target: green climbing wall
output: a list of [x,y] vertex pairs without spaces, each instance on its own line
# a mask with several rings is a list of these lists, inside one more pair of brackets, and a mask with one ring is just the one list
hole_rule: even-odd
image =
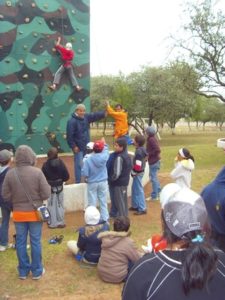
[[[16,0],[10,1],[0,0],[0,142],[12,144],[16,147],[22,144],[30,145],[38,154],[46,153],[51,146],[57,147],[61,153],[70,151],[66,141],[66,124],[77,103],[84,103],[89,111],[91,102],[89,98],[90,84],[89,51],[90,47],[89,38],[89,26],[90,22],[89,7],[89,0]],[[62,43],[71,42],[75,53],[74,63],[76,77],[83,90],[77,93],[72,87],[68,77],[65,73],[58,88],[54,93],[48,87],[52,82],[54,74],[61,64],[60,56],[55,50],[54,45],[58,36],[62,37]]]

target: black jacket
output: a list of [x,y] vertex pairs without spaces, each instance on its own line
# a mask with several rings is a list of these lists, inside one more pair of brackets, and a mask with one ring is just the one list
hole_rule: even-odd
[[169,300],[179,300],[183,299],[188,300],[212,300],[216,299],[220,300],[224,299],[225,289],[224,279],[225,277],[225,255],[222,251],[216,250],[218,257],[218,261],[217,268],[214,275],[206,287],[201,290],[197,289],[192,289],[186,297],[182,288],[181,272],[182,261],[186,251],[176,251],[164,250],[166,251],[161,251],[144,255],[134,266],[129,273],[128,278],[124,286],[122,298],[124,300]]
[[114,186],[128,186],[130,177],[130,173],[132,168],[132,164],[131,159],[127,151],[126,150],[122,152],[114,152],[111,154],[107,163],[108,177],[108,181],[109,185]]

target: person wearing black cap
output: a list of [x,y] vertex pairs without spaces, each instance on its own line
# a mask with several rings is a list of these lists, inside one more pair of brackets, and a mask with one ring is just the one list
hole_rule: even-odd
[[9,151],[5,149],[0,151],[0,205],[2,217],[2,220],[0,230],[0,250],[1,252],[6,250],[11,246],[8,242],[8,236],[9,224],[10,216],[12,209],[12,203],[9,201],[5,201],[5,200],[2,195],[2,185],[5,177],[9,169],[11,162],[12,156],[12,152]]
[[140,259],[134,266],[128,276],[127,282],[125,283],[122,295],[123,300],[145,299],[158,300],[170,299],[177,300],[183,299],[190,300],[205,300],[222,299],[225,292],[224,277],[225,279],[225,255],[220,249],[214,249],[208,241],[209,225],[208,216],[204,202],[200,195],[187,188],[182,188],[178,185],[174,183],[170,183],[163,188],[160,195],[160,199],[162,208],[162,217],[163,237],[167,242],[167,249],[147,254]]

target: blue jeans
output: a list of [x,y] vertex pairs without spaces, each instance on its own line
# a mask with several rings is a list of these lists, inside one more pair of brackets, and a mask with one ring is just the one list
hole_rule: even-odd
[[99,201],[101,218],[99,219],[102,221],[108,221],[109,217],[107,202],[108,184],[107,180],[105,181],[90,183],[89,182],[87,186],[88,190],[88,205],[96,206],[97,202],[98,199]]
[[2,221],[0,229],[0,245],[3,246],[7,246],[8,244],[8,237],[9,223],[11,211],[9,208],[5,207],[1,207],[2,217]]
[[137,208],[138,211],[142,211],[146,210],[146,208],[145,197],[143,188],[142,183],[143,174],[141,175],[137,175],[133,177],[132,190],[132,201],[131,203],[133,208]]
[[81,151],[77,152],[79,153],[74,153],[74,173],[75,183],[80,183],[81,181],[81,169],[82,169],[84,153]]
[[158,179],[157,174],[160,168],[160,161],[157,161],[157,162],[153,164],[149,164],[149,174],[150,180],[152,184],[152,189],[151,198],[154,199],[158,198],[158,196],[161,190],[160,185],[160,183]]
[[[42,222],[15,222],[16,234],[16,246],[17,256],[19,263],[18,268],[19,276],[27,276],[31,270],[33,276],[39,276],[43,273],[42,256],[41,240],[42,228]],[[27,251],[27,242],[28,232],[30,237],[31,251],[31,263]]]

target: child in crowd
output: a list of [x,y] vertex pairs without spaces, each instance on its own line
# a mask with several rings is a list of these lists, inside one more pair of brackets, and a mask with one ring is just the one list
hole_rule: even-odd
[[65,228],[64,213],[64,204],[63,187],[63,183],[69,179],[69,173],[64,163],[58,156],[58,151],[55,147],[49,148],[48,154],[48,160],[42,165],[42,170],[48,182],[51,187],[51,195],[48,201],[48,208],[50,213],[50,217],[49,228]]
[[102,240],[101,253],[97,268],[100,278],[104,281],[114,283],[119,283],[126,280],[129,271],[133,265],[140,257],[140,255],[137,250],[132,239],[128,236],[130,236],[129,227],[130,229],[130,222],[129,218],[124,216],[114,218],[113,231],[109,231],[103,232],[98,235],[98,238]]
[[88,206],[85,211],[84,218],[86,225],[78,229],[79,234],[78,241],[68,241],[67,246],[70,251],[74,254],[76,259],[83,262],[91,264],[97,264],[101,253],[101,240],[97,237],[99,233],[105,231],[109,230],[109,224],[106,222],[100,222],[100,213],[95,206]]
[[0,230],[0,250],[1,252],[7,250],[7,248],[10,248],[10,244],[8,244],[8,236],[9,224],[10,216],[12,209],[12,204],[9,200],[9,202],[4,201],[4,199],[1,194],[2,190],[2,185],[5,177],[10,167],[12,157],[12,153],[5,149],[0,151],[0,209],[1,207],[2,220]]
[[121,137],[116,140],[114,146],[115,151],[111,154],[107,163],[109,189],[111,201],[111,206],[110,215],[111,217],[122,216],[128,216],[127,190],[127,187],[129,182],[131,169],[132,167],[131,159],[127,151],[127,143],[125,138]]
[[[87,158],[93,153],[93,150],[94,142],[89,142],[88,144],[87,142],[86,149],[86,153],[83,159],[83,164]],[[88,201],[87,197],[85,197],[84,202],[84,212],[85,210],[88,206]],[[86,179],[87,178],[84,178],[84,182]]]
[[172,178],[178,185],[182,187],[186,187],[190,188],[191,187],[191,183],[192,171],[193,171],[195,167],[194,162],[194,157],[190,154],[189,150],[185,148],[180,148],[182,149],[179,149],[178,153],[175,159],[175,167],[170,174]]
[[101,221],[108,221],[109,217],[107,203],[108,185],[107,181],[108,177],[106,165],[107,161],[109,157],[108,145],[105,144],[105,140],[103,137],[102,140],[95,141],[93,147],[93,154],[88,157],[84,162],[82,170],[82,175],[87,183],[88,201],[88,205],[95,206],[97,205],[97,200],[99,201],[101,216]]
[[149,175],[152,187],[151,197],[150,197],[145,200],[153,200],[151,201],[159,200],[159,194],[161,190],[160,183],[158,179],[158,172],[160,169],[160,151],[161,153],[160,147],[155,135],[156,135],[156,128],[153,126],[148,126],[146,129],[147,139],[146,143],[146,147],[148,155],[149,171]]
[[145,137],[141,135],[136,135],[133,142],[136,149],[133,161],[133,166],[131,174],[132,178],[133,176],[132,191],[132,200],[131,202],[132,206],[128,209],[131,211],[135,211],[134,214],[137,215],[147,214],[146,207],[144,190],[142,184],[142,180],[144,173],[147,157],[147,153],[145,148],[143,147],[145,143]]
[[145,255],[133,266],[132,270],[129,274],[123,289],[122,298],[124,300],[151,299],[151,300],[166,299],[181,300],[179,299],[194,300],[205,300],[222,299],[225,292],[224,277],[225,279],[225,254],[217,248],[213,248],[209,241],[209,227],[207,210],[200,195],[186,187],[182,188],[175,183],[170,183],[163,188],[160,194],[160,199],[162,211],[161,216],[163,236],[167,243],[166,248],[159,251],[155,251]]
[[83,159],[83,163],[93,152],[93,150],[94,142],[89,142],[88,144],[87,142],[86,149],[86,153]]

